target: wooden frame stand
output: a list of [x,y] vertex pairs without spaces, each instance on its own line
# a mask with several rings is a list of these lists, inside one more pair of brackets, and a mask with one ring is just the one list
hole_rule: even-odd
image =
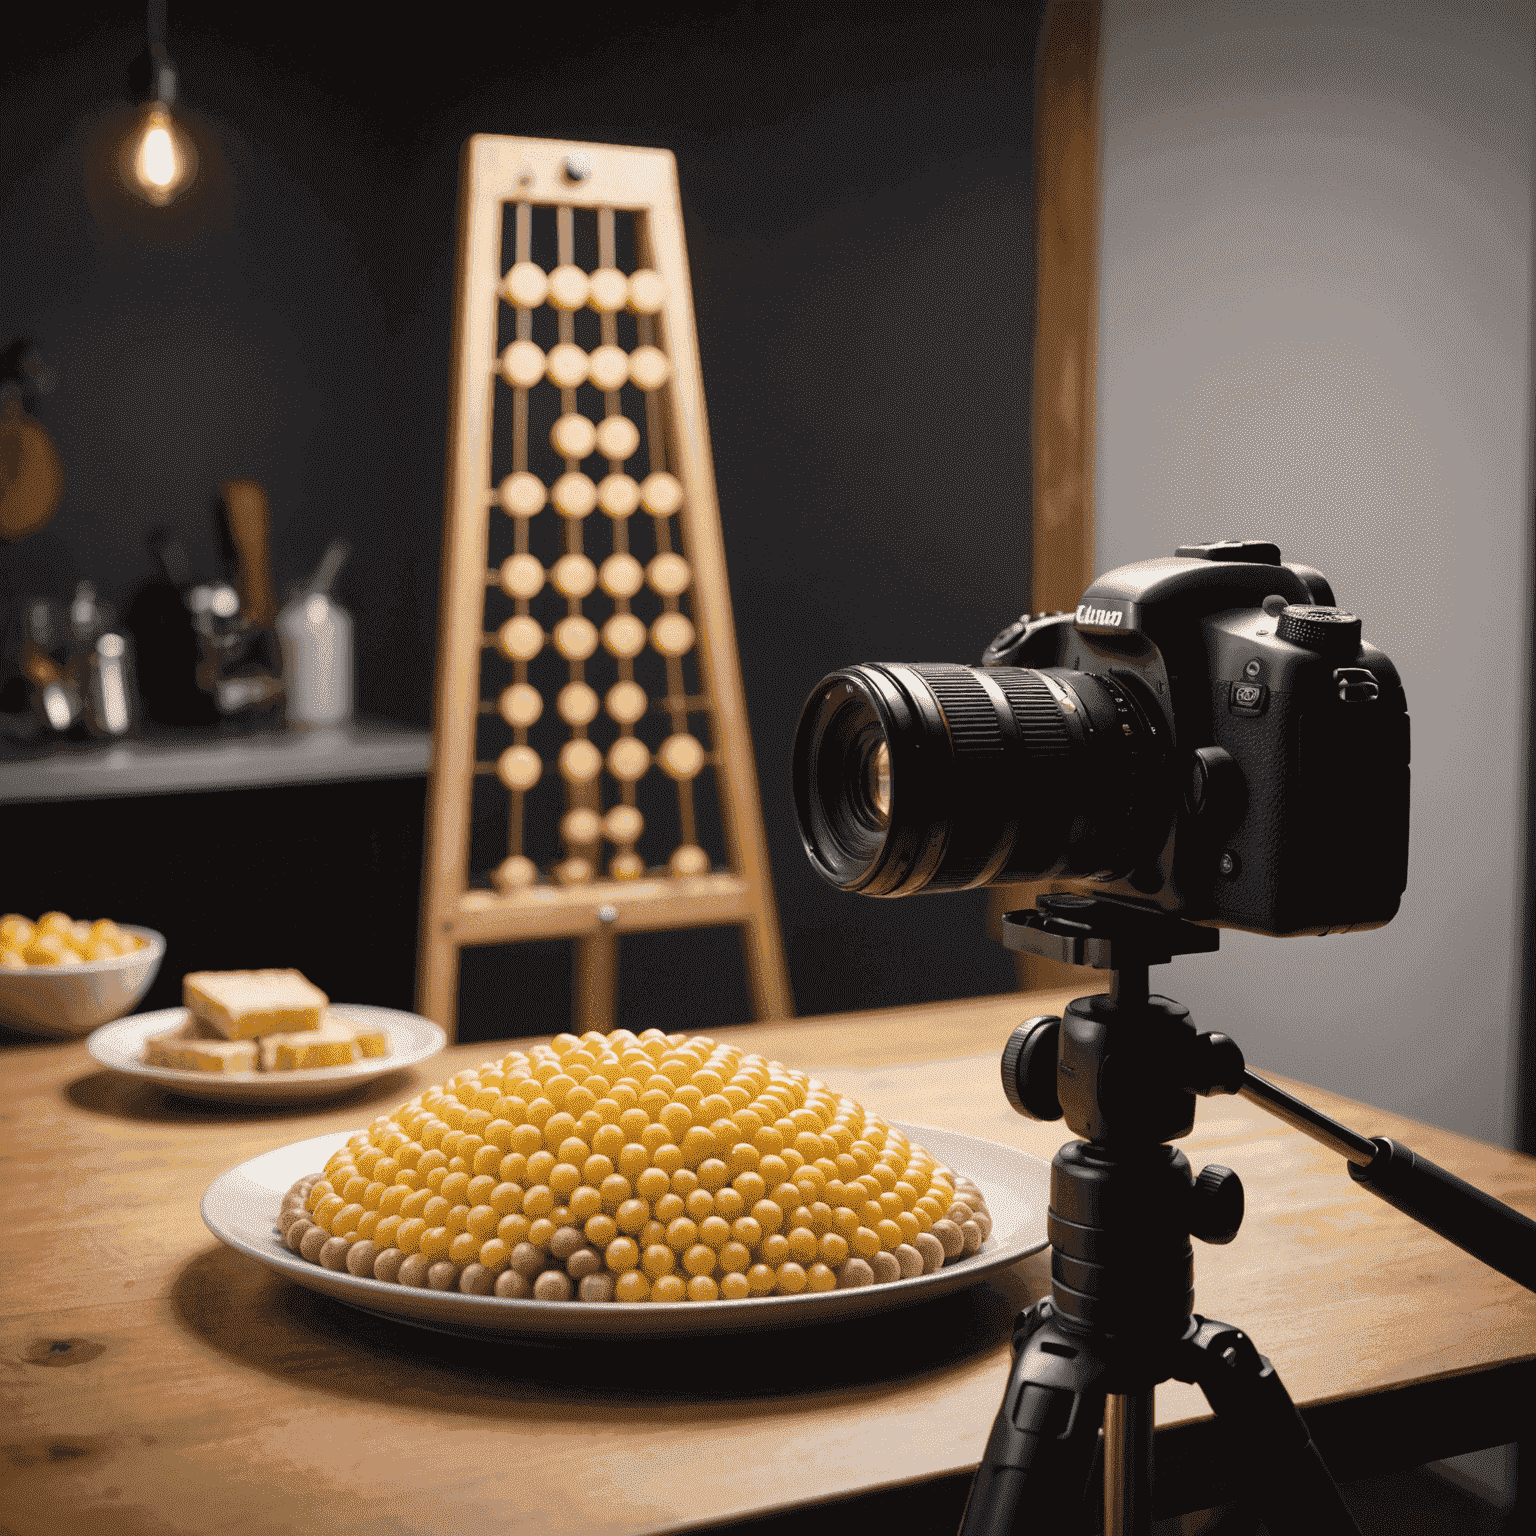
[[568,937],[576,945],[575,1028],[613,1028],[619,934],[730,923],[741,926],[749,986],[758,1018],[789,1017],[794,1010],[770,879],[726,577],[674,158],[661,150],[477,135],[463,153],[438,661],[421,924],[418,1009],[455,1035],[460,950],[466,945]]

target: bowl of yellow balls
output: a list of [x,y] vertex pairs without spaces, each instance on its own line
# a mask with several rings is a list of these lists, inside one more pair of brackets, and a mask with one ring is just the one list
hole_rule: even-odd
[[80,921],[55,910],[34,920],[13,912],[0,917],[0,1023],[29,1033],[68,1037],[82,1036],[131,1012],[143,997],[158,971],[166,946],[164,936],[151,929],[104,920]]

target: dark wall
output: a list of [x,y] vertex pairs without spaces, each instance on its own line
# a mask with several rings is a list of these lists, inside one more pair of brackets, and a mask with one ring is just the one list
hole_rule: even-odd
[[[203,169],[194,191],[167,211],[139,207],[117,186],[110,156],[127,123],[126,66],[142,44],[137,6],[31,19],[8,42],[0,80],[0,333],[35,335],[60,382],[39,412],[63,452],[69,486],[52,526],[0,555],[18,589],[64,596],[82,575],[122,603],[149,571],[144,532],[170,522],[209,571],[217,560],[210,499],[224,477],[254,475],[271,492],[278,591],[306,572],[337,533],[356,549],[340,593],[357,617],[362,710],[423,725],[429,717],[446,413],[457,156],[465,136],[485,132],[667,146],[678,159],[725,537],[774,873],[802,1012],[979,993],[1008,987],[1012,968],[982,935],[982,897],[874,904],[822,887],[799,850],[787,787],[789,741],[803,696],[832,667],[863,658],[970,659],[1027,597],[1032,261],[1030,139],[1035,7],[988,3],[815,6],[791,2],[733,6],[586,5],[554,20],[528,20],[532,7],[446,7],[426,26],[316,39],[305,30],[314,9],[280,5],[171,9],[169,42]],[[733,936],[727,933],[629,941],[624,1000],[641,1013],[668,1008],[669,967],[728,978],[696,1005],[716,1021],[747,1012]],[[530,949],[467,958],[465,1012],[501,1033],[508,987],[559,1017],[565,957]]]

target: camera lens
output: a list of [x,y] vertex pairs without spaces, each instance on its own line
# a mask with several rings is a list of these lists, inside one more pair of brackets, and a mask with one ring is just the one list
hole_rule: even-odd
[[1058,669],[979,668],[950,664],[885,663],[846,668],[822,680],[804,707],[795,743],[794,790],[802,840],[819,873],[842,889],[887,896],[967,888],[1002,880],[1121,876],[1162,845],[1171,808],[1162,803],[1163,730],[1155,706],[1147,708],[1127,679]]

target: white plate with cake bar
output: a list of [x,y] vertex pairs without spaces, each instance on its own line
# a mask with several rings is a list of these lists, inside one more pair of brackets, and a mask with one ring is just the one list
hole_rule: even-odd
[[86,1041],[91,1056],[113,1070],[154,1082],[185,1095],[221,1102],[291,1103],[331,1096],[436,1055],[446,1043],[444,1032],[433,1022],[412,1014],[373,1005],[337,1005],[296,970],[189,973],[184,979],[184,1007],[129,1017],[96,1030]]

